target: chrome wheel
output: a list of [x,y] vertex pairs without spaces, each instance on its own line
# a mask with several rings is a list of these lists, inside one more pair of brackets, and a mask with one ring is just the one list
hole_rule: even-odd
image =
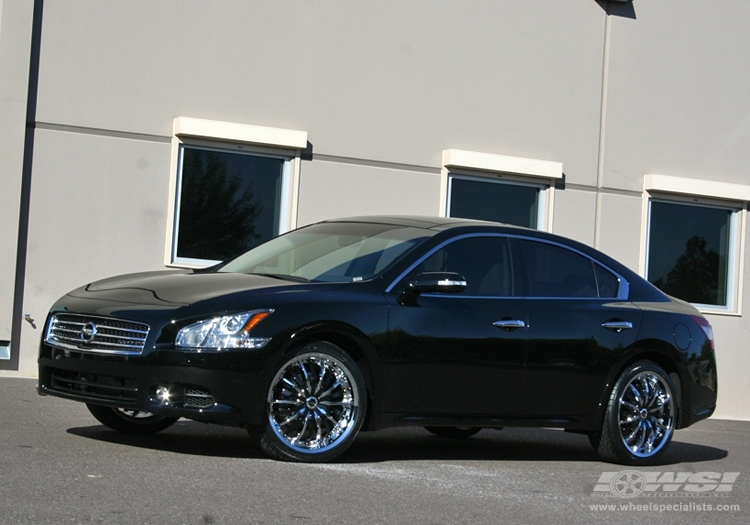
[[350,381],[346,370],[341,363],[330,357],[319,353],[311,353],[302,355],[288,363],[277,375],[269,392],[268,404],[269,420],[275,433],[292,448],[303,451],[314,451],[333,446],[349,432],[357,410],[355,399],[358,395],[356,388]]
[[318,342],[309,345],[282,365],[271,382],[267,399],[268,428],[261,440],[261,445],[268,453],[277,458],[307,461],[323,461],[336,456],[348,447],[361,425],[365,399],[365,388],[361,374],[349,356],[331,343]]
[[678,381],[677,375],[670,376],[654,362],[644,360],[636,362],[629,366],[621,373],[612,390],[605,412],[601,430],[589,433],[589,437],[593,447],[604,459],[621,464],[641,466],[654,464],[657,458],[667,447],[672,437],[679,407],[678,402],[673,393],[678,391],[671,380]]
[[671,389],[664,377],[653,371],[645,371],[638,374],[628,382],[619,398],[619,422],[620,434],[623,444],[634,456],[646,458],[655,454],[669,441],[673,432],[674,413]]

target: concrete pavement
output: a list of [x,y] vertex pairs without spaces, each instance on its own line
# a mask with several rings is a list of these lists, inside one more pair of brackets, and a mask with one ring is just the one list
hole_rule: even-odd
[[[397,429],[361,434],[351,449],[332,465],[298,465],[269,460],[254,448],[243,430],[182,421],[157,436],[122,436],[99,425],[82,404],[36,395],[34,380],[1,378],[0,387],[0,524],[335,524],[397,524],[424,525],[522,523],[538,524],[631,523],[750,523],[750,422],[710,420],[677,432],[661,466],[635,470],[599,461],[584,436],[543,429],[484,430],[469,440],[458,442],[435,437],[420,429]],[[715,481],[723,481],[720,492]]]

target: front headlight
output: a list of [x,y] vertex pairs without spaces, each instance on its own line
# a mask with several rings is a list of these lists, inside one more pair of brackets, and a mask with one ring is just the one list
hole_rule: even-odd
[[255,349],[263,347],[271,338],[250,337],[249,333],[253,327],[275,310],[265,309],[212,318],[194,323],[183,328],[178,332],[175,343],[177,347],[205,349]]

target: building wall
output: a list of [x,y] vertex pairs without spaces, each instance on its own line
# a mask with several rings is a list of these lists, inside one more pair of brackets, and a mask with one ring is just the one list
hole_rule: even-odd
[[66,44],[43,46],[39,121],[71,126],[170,136],[172,119],[179,115],[308,131],[316,153],[421,166],[438,166],[441,150],[448,147],[557,159],[565,156],[572,180],[591,183],[595,168],[599,117],[603,12],[594,2],[484,2],[449,3],[383,1],[366,6],[355,2],[225,2],[220,10],[208,2],[146,2],[113,6],[98,2],[45,1],[44,41]]
[[655,173],[743,184],[749,184],[750,147],[750,99],[744,86],[750,81],[750,41],[743,32],[750,13],[748,2],[733,1],[725,2],[720,10],[710,3],[696,1],[682,2],[677,6],[662,2],[636,2],[638,20],[613,17],[607,113],[605,180],[608,187],[642,191],[642,174]]
[[9,352],[9,344],[11,340],[13,306],[14,308],[16,259],[22,180],[22,173],[27,104],[27,93],[29,73],[28,59],[31,35],[32,4],[19,0],[3,0],[0,4],[0,224],[0,330],[0,356],[5,357]]
[[[375,213],[439,214],[442,207],[442,151],[454,149],[562,162],[564,179],[555,184],[551,231],[594,245],[636,270],[642,270],[644,225],[644,176],[652,173],[749,185],[750,99],[743,90],[750,80],[749,45],[743,27],[750,19],[750,7],[740,0],[730,0],[720,9],[700,0],[684,1],[677,7],[657,2],[634,1],[635,17],[605,15],[606,3],[592,0],[500,2],[383,1],[372,3],[337,1],[221,2],[179,1],[102,3],[94,0],[45,0],[23,311],[35,318],[37,327],[23,323],[19,367],[2,374],[34,376],[39,329],[52,302],[73,287],[106,275],[163,268],[169,217],[173,122],[179,116],[306,131],[310,145],[300,167],[296,214],[298,226],[330,217]],[[750,410],[739,401],[750,396],[746,341],[747,315],[709,315],[716,332],[720,373],[719,416],[749,419]],[[14,115],[16,125],[0,131],[18,145],[28,69],[9,62],[0,44],[0,111]],[[17,222],[21,167],[19,159],[0,168],[12,191],[2,194],[2,224]],[[0,330],[5,330],[11,310],[15,256],[3,256],[0,286]],[[2,0],[0,43],[6,42],[8,20],[30,10],[31,1]],[[3,232],[1,249],[7,254],[15,253],[15,236]],[[16,26],[20,35],[30,34],[30,14]],[[742,286],[741,302],[750,300]],[[11,96],[3,86],[16,85]]]
[[308,224],[337,216],[348,216],[386,214],[438,215],[439,210],[440,182],[439,170],[430,170],[426,168],[415,168],[356,164],[349,162],[317,160],[303,164],[301,173],[298,221],[300,225]]

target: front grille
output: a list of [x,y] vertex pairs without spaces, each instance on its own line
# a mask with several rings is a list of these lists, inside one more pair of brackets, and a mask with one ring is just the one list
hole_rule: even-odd
[[184,394],[184,407],[204,409],[215,405],[215,398],[208,391],[186,387]]
[[126,320],[69,313],[52,315],[45,339],[48,344],[65,348],[89,352],[125,355],[140,355],[144,349],[145,341],[150,329],[148,324]]
[[93,399],[134,403],[138,395],[137,380],[92,373],[84,373],[55,369],[48,369],[49,377],[47,388],[51,390],[87,397]]

